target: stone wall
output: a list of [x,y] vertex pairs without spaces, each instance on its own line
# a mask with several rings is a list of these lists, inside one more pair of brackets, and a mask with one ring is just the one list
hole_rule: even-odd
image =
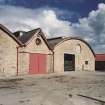
[[19,48],[19,73],[22,74],[28,74],[29,70],[29,65],[30,61],[29,63],[29,57],[31,53],[35,53],[46,54],[47,56],[47,70],[46,70],[48,73],[51,72],[52,68],[51,64],[52,65],[53,65],[52,62],[52,56],[51,55],[52,53],[48,48],[45,43],[43,39],[39,36],[38,37],[39,38],[41,39],[41,44],[40,45],[36,45],[35,40],[37,38],[37,36],[36,36],[31,40],[29,41],[27,46],[25,47],[23,47]]
[[0,74],[2,74],[8,76],[12,75],[16,75],[17,65],[17,51],[16,47],[19,46],[17,44],[11,37],[1,30],[0,31]]
[[[64,53],[73,54],[75,55],[75,71],[79,70],[83,71],[81,70],[85,71],[84,70],[94,71],[95,69],[95,59],[93,54],[89,47],[83,42],[79,40],[71,39],[73,40],[68,40],[63,42],[63,43],[57,45],[54,50],[54,71],[57,72],[64,72]],[[85,64],[86,61],[88,61],[88,64]],[[80,46],[80,49],[76,47],[79,46]],[[79,50],[81,51],[78,51]]]
[[[35,53],[46,54],[47,56],[47,70],[46,68],[47,73],[58,72],[64,72],[64,53],[73,54],[75,55],[75,68],[76,72],[77,70],[86,71],[84,70],[94,71],[95,69],[95,59],[93,54],[89,47],[83,42],[79,40],[71,39],[73,40],[67,40],[62,43],[59,43],[54,49],[54,57],[52,51],[48,49],[48,48],[41,36],[34,36],[34,37],[31,41],[30,39],[26,47],[19,47],[18,52],[18,59],[19,75],[28,74],[29,70],[29,63],[30,55],[31,53]],[[17,73],[17,47],[19,46],[11,37],[1,30],[0,31],[0,74],[7,75],[5,76],[16,75]],[[41,39],[41,43],[40,45],[36,45],[35,41],[37,37]],[[86,61],[88,61],[88,64],[86,64]],[[79,45],[80,47],[80,48],[78,47]]]

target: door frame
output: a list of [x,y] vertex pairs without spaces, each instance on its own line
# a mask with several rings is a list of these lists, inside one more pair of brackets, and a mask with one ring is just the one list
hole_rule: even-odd
[[[64,72],[69,71],[67,72],[71,71],[75,71],[75,54],[65,53],[64,54]],[[65,54],[70,55],[74,58],[72,61],[73,63],[73,67],[72,65],[73,70],[65,70]]]

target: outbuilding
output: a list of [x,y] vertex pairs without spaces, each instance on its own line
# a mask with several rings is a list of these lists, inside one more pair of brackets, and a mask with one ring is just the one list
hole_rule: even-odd
[[45,74],[51,72],[52,58],[52,54],[53,54],[51,49],[41,29],[39,28],[37,29],[36,29],[23,33],[21,37],[19,34],[18,38],[23,44],[23,46],[18,48],[18,74]]
[[72,71],[84,71],[86,70],[91,71],[95,71],[95,55],[89,44],[85,41],[79,38],[77,38],[65,37],[67,38],[61,37],[47,39],[44,34],[40,28],[36,29],[26,32],[20,31],[13,33],[10,32],[7,28],[2,25],[0,25],[0,68],[0,72],[5,74],[6,75],[10,74],[11,75],[15,75],[34,74],[43,74],[56,72],[61,73],[59,72]]
[[53,62],[54,68],[54,72],[58,72],[73,71],[86,71],[86,70],[90,71],[94,71],[95,69],[95,55],[92,49],[89,44],[85,41],[79,38],[75,37],[70,37],[64,38],[60,37],[58,38],[53,38],[48,40],[49,43],[51,48],[53,49],[54,58]]
[[96,54],[95,59],[95,70],[98,71],[105,71],[105,54]]

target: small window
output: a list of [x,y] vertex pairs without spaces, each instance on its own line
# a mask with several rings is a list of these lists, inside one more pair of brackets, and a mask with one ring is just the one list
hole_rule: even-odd
[[79,54],[81,53],[81,46],[82,45],[78,44],[76,46],[76,53]]
[[39,38],[38,37],[35,41],[36,45],[40,45],[41,43],[41,39]]
[[88,61],[85,61],[85,64],[88,65]]

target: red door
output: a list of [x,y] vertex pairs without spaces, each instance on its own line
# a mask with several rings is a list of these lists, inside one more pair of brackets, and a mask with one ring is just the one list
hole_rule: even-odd
[[46,54],[30,54],[30,59],[29,70],[29,74],[42,74],[46,73]]

